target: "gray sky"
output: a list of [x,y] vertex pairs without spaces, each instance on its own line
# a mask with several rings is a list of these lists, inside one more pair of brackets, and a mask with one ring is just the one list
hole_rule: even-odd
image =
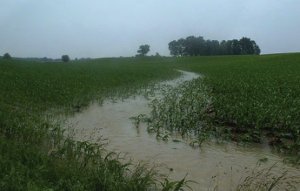
[[300,51],[300,0],[175,0],[44,0],[0,0],[0,55],[9,52],[12,56],[27,57],[59,57],[63,54],[67,54],[73,58],[78,57],[94,57],[129,56],[135,55],[139,45],[147,43],[151,46],[151,54],[158,52],[163,55],[168,55],[168,41],[191,35],[202,36],[206,39],[227,40],[244,36],[254,39],[260,46],[263,53],[291,52]]

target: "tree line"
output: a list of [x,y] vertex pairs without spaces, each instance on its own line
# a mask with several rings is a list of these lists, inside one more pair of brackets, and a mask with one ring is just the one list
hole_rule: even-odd
[[239,40],[235,39],[231,40],[224,40],[220,42],[217,40],[206,40],[201,36],[197,37],[193,36],[189,36],[189,37],[171,41],[168,45],[169,45],[170,54],[173,56],[199,56],[206,55],[204,56],[215,55],[245,55],[249,54],[255,55],[253,54],[259,55],[261,51],[259,47],[254,40],[249,39],[251,38],[244,37]]
[[[189,37],[171,41],[168,45],[169,46],[170,54],[173,56],[199,56],[222,55],[259,55],[261,51],[259,47],[254,40],[249,39],[251,38],[244,37],[239,40],[235,39],[231,40],[224,40],[220,42],[217,40],[206,40],[201,36],[197,37],[193,36],[189,36]],[[150,49],[150,45],[145,44],[140,46],[137,52],[139,54],[135,56],[146,56]],[[69,62],[71,58],[67,55],[62,55],[61,59],[56,59],[65,62]],[[5,59],[12,59],[9,53],[5,53],[2,58]],[[43,58],[44,61],[50,61],[46,58]],[[157,52],[155,56],[160,56]]]

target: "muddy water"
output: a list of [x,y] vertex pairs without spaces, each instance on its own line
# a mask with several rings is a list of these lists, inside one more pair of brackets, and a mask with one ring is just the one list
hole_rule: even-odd
[[[272,153],[267,146],[253,145],[250,147],[244,147],[229,143],[225,144],[207,143],[200,149],[194,149],[184,142],[174,142],[170,140],[167,142],[157,140],[154,135],[147,134],[146,125],[141,124],[137,129],[129,118],[141,114],[149,114],[150,112],[148,105],[151,99],[147,99],[143,96],[135,96],[122,101],[113,102],[109,101],[104,102],[103,105],[93,104],[86,110],[68,119],[67,122],[74,137],[74,139],[88,141],[97,142],[101,139],[106,139],[108,142],[107,149],[118,152],[127,153],[130,158],[137,161],[145,161],[159,165],[162,172],[169,174],[170,178],[180,179],[186,176],[190,179],[195,181],[199,184],[190,184],[194,190],[212,190],[217,184],[219,190],[230,190],[240,182],[241,178],[250,175],[250,170],[256,167],[259,160],[264,158],[268,159],[261,165],[266,168],[277,162],[277,167],[272,170],[279,174],[284,170],[288,170],[291,175],[300,175],[300,170],[289,166],[282,163],[282,158]],[[200,77],[196,74],[182,71],[182,77],[175,80],[164,82],[158,85],[166,85],[175,86],[185,81]],[[155,96],[161,96],[161,92],[156,91]]]

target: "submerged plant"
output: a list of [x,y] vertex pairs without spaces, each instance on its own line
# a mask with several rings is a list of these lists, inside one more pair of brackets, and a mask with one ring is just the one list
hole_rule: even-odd
[[186,82],[185,82],[177,87],[171,89],[169,88],[165,93],[163,97],[159,99],[155,99],[151,102],[150,107],[152,108],[151,115],[149,118],[148,130],[157,134],[156,136],[166,140],[165,135],[172,134],[179,134],[183,137],[193,137],[191,144],[195,145],[195,143],[200,144],[208,137],[207,133],[208,129],[205,123],[203,122],[207,113],[207,109],[210,104],[210,99],[206,93],[207,89],[203,84],[201,78]]
[[275,163],[274,165],[270,166],[272,167],[259,169],[259,165],[251,171],[249,176],[246,177],[241,179],[241,183],[237,186],[237,191],[255,191],[253,190],[262,191],[283,190],[291,191],[294,190],[296,191],[298,189],[297,185],[299,185],[300,181],[300,177],[296,176],[289,175],[287,170],[283,171],[279,169],[280,173],[276,173],[277,168]]

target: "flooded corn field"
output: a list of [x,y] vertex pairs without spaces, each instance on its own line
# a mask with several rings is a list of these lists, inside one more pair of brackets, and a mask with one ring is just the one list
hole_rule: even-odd
[[[219,143],[207,141],[200,147],[194,148],[179,136],[173,136],[167,141],[157,139],[155,135],[148,133],[146,124],[142,123],[136,126],[131,118],[141,114],[145,115],[149,115],[151,111],[149,104],[155,98],[163,97],[164,93],[157,88],[149,98],[142,95],[133,96],[126,99],[113,101],[107,100],[101,106],[97,103],[92,104],[85,110],[67,119],[68,132],[72,135],[75,140],[95,142],[106,141],[108,150],[124,153],[134,161],[144,161],[152,164],[159,165],[161,172],[168,174],[171,179],[183,179],[186,175],[186,179],[195,181],[195,183],[189,183],[193,190],[233,190],[237,185],[245,183],[246,177],[255,176],[259,179],[266,176],[273,176],[269,173],[280,176],[287,171],[286,176],[300,176],[300,170],[287,164],[283,163],[283,159],[278,155],[271,152],[271,148],[266,144],[260,144],[244,146],[240,146],[234,143]],[[182,75],[180,78],[170,81],[163,82],[157,86],[168,86],[172,88],[186,81],[201,77],[197,74],[189,72],[181,71]],[[256,181],[260,180],[253,180],[252,184]],[[287,188],[288,184],[283,186]],[[276,188],[279,190],[283,188]]]

